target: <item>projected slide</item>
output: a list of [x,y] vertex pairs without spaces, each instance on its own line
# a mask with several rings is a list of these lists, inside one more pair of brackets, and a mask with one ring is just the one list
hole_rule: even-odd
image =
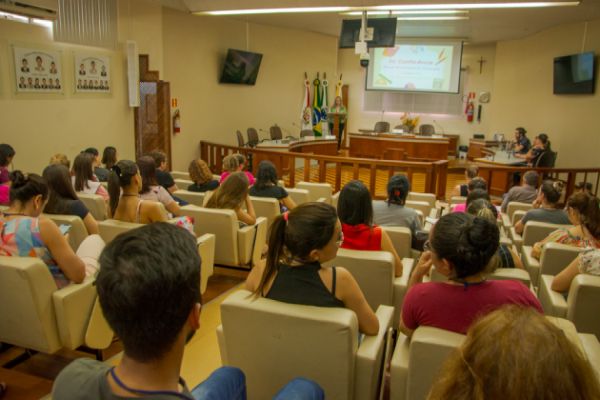
[[377,48],[372,50],[367,82],[367,89],[376,90],[390,90],[440,92],[457,93],[460,69],[461,46],[454,44],[401,44],[391,48]]

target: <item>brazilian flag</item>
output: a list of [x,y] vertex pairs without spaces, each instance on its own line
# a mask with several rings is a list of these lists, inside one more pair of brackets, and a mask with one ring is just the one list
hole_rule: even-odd
[[314,89],[313,96],[313,121],[312,119],[314,136],[317,137],[322,137],[322,131],[321,120],[323,119],[322,112],[322,105],[323,97],[321,83],[318,73],[316,78],[313,82]]

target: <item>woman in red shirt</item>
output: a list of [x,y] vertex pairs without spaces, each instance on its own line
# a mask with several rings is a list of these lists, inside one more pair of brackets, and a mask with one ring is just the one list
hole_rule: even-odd
[[387,233],[378,226],[373,224],[373,214],[372,199],[369,190],[361,181],[353,180],[346,184],[341,191],[338,202],[338,215],[341,222],[344,239],[341,247],[347,249],[377,251],[385,251],[389,252],[393,255],[395,263],[395,276],[398,277],[402,275],[402,260],[398,255]]

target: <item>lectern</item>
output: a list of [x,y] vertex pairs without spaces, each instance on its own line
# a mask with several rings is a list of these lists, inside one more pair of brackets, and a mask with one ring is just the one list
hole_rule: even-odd
[[[332,135],[334,135],[340,144],[340,147],[344,147],[346,139],[344,133],[339,131],[340,118],[346,117],[347,113],[330,113],[332,112],[328,113],[329,116],[333,116],[333,130]],[[340,137],[342,138],[340,142]]]

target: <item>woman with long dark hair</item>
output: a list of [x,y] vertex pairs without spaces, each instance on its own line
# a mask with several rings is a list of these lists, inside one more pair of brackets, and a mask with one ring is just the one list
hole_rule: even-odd
[[274,164],[270,161],[264,160],[260,162],[258,167],[255,184],[250,189],[250,195],[257,197],[275,198],[279,201],[281,212],[293,209],[296,205],[293,200],[289,197],[288,192],[282,187],[278,186],[278,180],[277,171]]
[[77,196],[72,185],[68,169],[64,165],[54,164],[45,168],[43,172],[43,177],[48,185],[49,191],[48,201],[44,208],[44,212],[48,214],[52,214],[75,215],[81,218],[89,234],[99,234],[97,221]]
[[88,194],[96,194],[102,196],[106,202],[109,200],[109,196],[106,190],[95,178],[93,171],[93,155],[82,151],[75,159],[73,165],[73,173],[72,180],[73,186],[76,192],[80,192]]
[[165,207],[167,211],[176,216],[179,216],[181,212],[179,205],[165,188],[159,185],[156,179],[156,171],[154,159],[149,156],[142,156],[136,161],[142,178],[142,187],[140,191],[140,198],[144,200],[156,201],[162,203]]

